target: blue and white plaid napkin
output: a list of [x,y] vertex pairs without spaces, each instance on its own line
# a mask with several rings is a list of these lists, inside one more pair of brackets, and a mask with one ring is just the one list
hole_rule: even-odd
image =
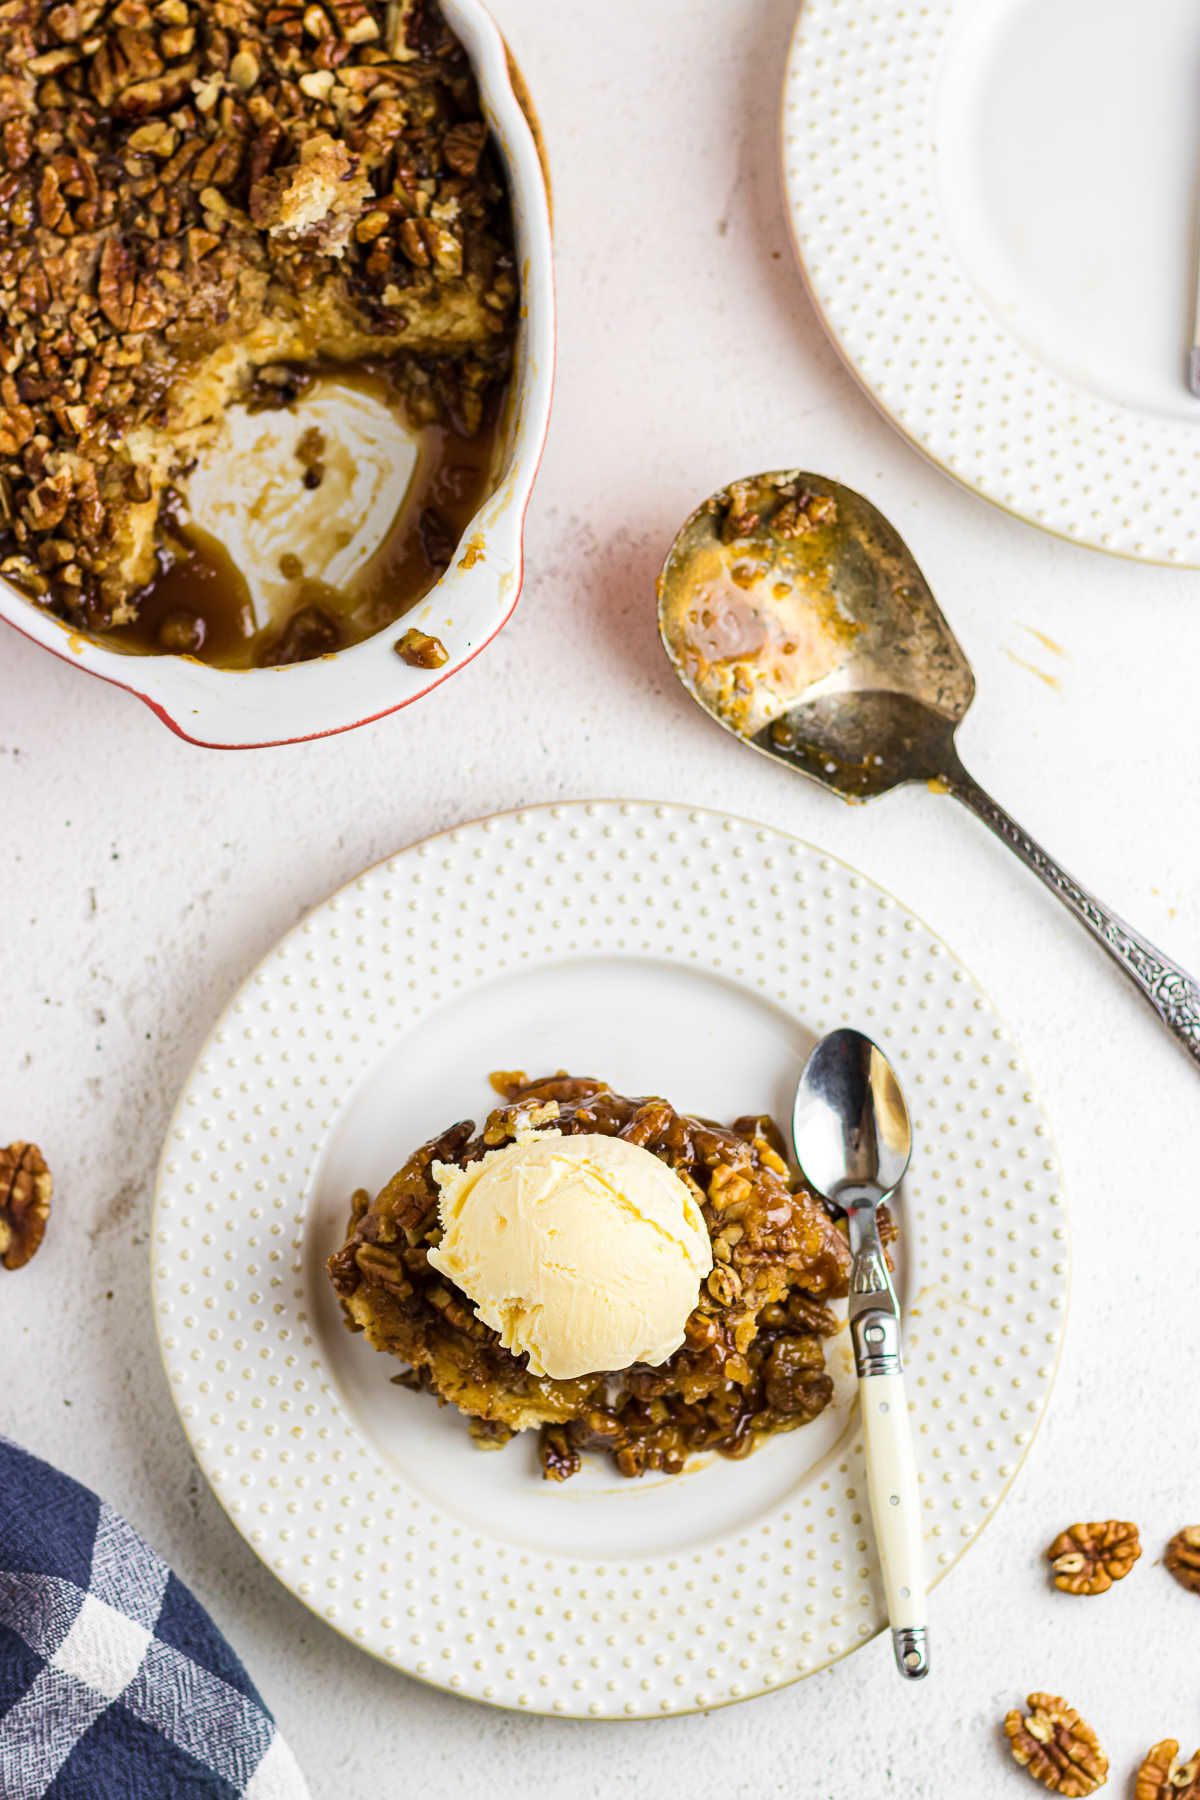
[[242,1666],[203,1608],[141,1537],[95,1494],[0,1436],[0,1800],[307,1800],[307,1788],[288,1749]]

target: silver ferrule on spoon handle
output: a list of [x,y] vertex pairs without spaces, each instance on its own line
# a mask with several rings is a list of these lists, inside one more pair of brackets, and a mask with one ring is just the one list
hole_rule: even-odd
[[1069,875],[961,766],[943,777],[948,790],[999,836],[1066,906],[1135,983],[1163,1022],[1196,1062],[1200,1063],[1200,984]]
[[847,1203],[852,1261],[848,1315],[860,1392],[870,1502],[897,1667],[906,1680],[920,1679],[929,1672],[924,1565],[919,1488],[904,1381],[899,1304],[887,1268],[873,1204],[859,1207]]

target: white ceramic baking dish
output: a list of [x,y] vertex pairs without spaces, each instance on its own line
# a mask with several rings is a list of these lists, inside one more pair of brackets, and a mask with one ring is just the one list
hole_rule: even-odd
[[277,668],[223,672],[177,656],[131,655],[106,647],[103,640],[75,632],[0,577],[0,618],[65,660],[138,696],[177,734],[204,747],[248,748],[303,740],[351,729],[410,704],[450,677],[485,648],[514,611],[523,581],[523,525],[547,430],[554,374],[555,322],[549,196],[523,84],[494,20],[478,0],[442,0],[443,14],[470,56],[489,123],[507,168],[522,289],[521,319],[499,483],[466,530],[476,554],[456,559],[424,600],[405,617],[405,623],[438,636],[448,652],[448,662],[435,672],[408,667],[393,651],[394,630],[312,662]]

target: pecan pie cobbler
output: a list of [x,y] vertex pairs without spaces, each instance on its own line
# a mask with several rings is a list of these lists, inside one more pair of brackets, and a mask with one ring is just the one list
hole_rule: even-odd
[[[465,53],[427,0],[0,0],[0,572],[73,626],[122,638],[170,571],[203,554],[182,523],[176,486],[236,402],[280,407],[332,365],[384,381],[411,424],[437,438],[395,563],[411,604],[443,571],[489,476],[489,457],[471,445],[488,434],[510,366],[517,295],[508,200]],[[322,595],[305,592],[300,571],[293,604],[308,620],[278,655],[263,645],[256,661],[295,661],[380,627],[379,619],[347,629]],[[157,648],[196,649],[195,636],[175,616]],[[321,480],[319,445],[295,478],[310,488]]]
[[[689,1455],[706,1450],[741,1458],[766,1436],[810,1422],[829,1404],[834,1386],[825,1370],[823,1341],[839,1328],[827,1302],[846,1294],[850,1259],[843,1231],[788,1168],[777,1129],[766,1117],[739,1118],[730,1128],[677,1113],[664,1099],[626,1099],[600,1081],[561,1074],[531,1082],[515,1074],[492,1077],[506,1099],[477,1133],[472,1121],[460,1122],[416,1151],[374,1200],[362,1189],[353,1196],[348,1238],[328,1264],[350,1328],[408,1365],[394,1380],[457,1406],[469,1419],[472,1434],[484,1447],[502,1444],[518,1431],[538,1427],[543,1472],[558,1481],[575,1474],[585,1451],[606,1452],[622,1475],[636,1476],[648,1469],[679,1473]],[[662,1363],[558,1380],[531,1370],[529,1356],[513,1354],[429,1258],[445,1261],[438,1184],[543,1131],[568,1141],[576,1134],[618,1137],[651,1153],[680,1178],[702,1217],[712,1246],[711,1270],[700,1286],[679,1347]]]

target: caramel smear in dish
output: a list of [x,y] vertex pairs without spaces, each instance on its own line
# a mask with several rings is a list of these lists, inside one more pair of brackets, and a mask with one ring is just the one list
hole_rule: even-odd
[[162,572],[141,597],[136,620],[106,634],[109,646],[144,653],[175,650],[228,670],[283,663],[335,652],[384,630],[428,593],[453,560],[460,537],[495,484],[500,449],[494,421],[469,438],[436,424],[412,431],[383,371],[319,376],[300,400],[283,410],[230,409],[218,440],[197,461],[163,520],[173,551]]

